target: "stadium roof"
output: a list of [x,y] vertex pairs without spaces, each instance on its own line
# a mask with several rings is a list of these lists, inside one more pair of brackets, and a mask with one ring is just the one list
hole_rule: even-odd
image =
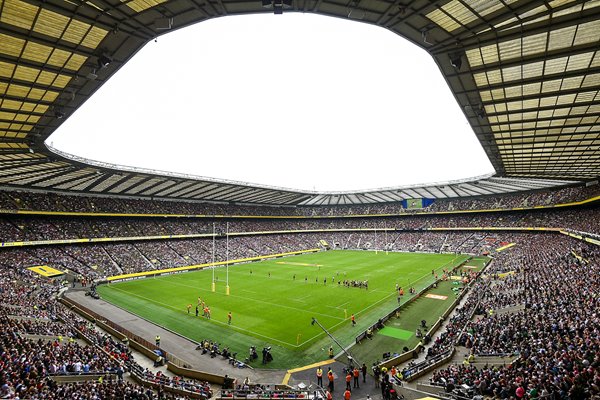
[[[342,2],[335,0],[48,0],[0,0],[0,184],[10,187],[61,190],[85,193],[273,204],[349,204],[396,201],[416,197],[449,197],[483,195],[558,186],[598,177],[600,173],[600,1],[555,0],[541,2],[537,0],[349,0]],[[319,13],[377,25],[395,32],[428,51],[435,60],[497,172],[497,177],[488,177],[469,183],[449,183],[413,188],[394,188],[366,192],[318,193],[252,185],[150,171],[130,170],[108,165],[94,166],[81,159],[52,151],[44,145],[45,139],[148,41],[165,32],[215,17],[262,12],[295,12]]]

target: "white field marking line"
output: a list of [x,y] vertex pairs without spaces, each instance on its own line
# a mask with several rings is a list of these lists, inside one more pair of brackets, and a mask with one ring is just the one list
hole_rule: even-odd
[[[255,333],[251,331],[245,330],[241,328],[237,329],[266,338],[283,343],[287,344],[289,346],[298,348],[303,346],[318,337],[324,335],[323,331],[312,337],[297,345],[290,345],[289,343],[278,340],[277,339],[269,338],[267,336]],[[396,294],[394,290],[394,292],[384,297],[378,301],[372,304],[364,309],[357,312],[356,315],[360,314],[364,312],[388,298]],[[329,328],[329,330],[336,328],[341,324],[345,323],[346,319],[343,319],[338,323]],[[444,264],[440,267],[438,269],[442,268],[446,265],[451,263],[455,261],[457,257],[449,262]],[[418,282],[430,274],[425,274],[424,276],[414,281],[415,283]],[[196,288],[189,285],[178,284],[182,286]],[[314,314],[332,317],[325,314],[316,313]],[[234,296],[244,299],[248,300],[250,299],[240,296]],[[203,289],[197,288],[203,291],[208,291],[207,289]],[[332,318],[340,319],[341,318],[333,317]],[[379,289],[374,289],[373,292]],[[173,275],[176,277],[179,275]],[[295,309],[291,307],[287,308]],[[249,300],[254,300],[253,298]],[[157,302],[159,304],[163,304],[158,302]],[[141,295],[140,297],[144,298]],[[264,303],[271,304],[266,302]],[[174,283],[177,284],[179,283]],[[125,292],[128,293],[130,292]],[[281,306],[284,307],[286,306]],[[304,311],[306,310],[301,310]],[[219,321],[214,321],[217,322]]]
[[[393,295],[395,294],[395,292],[391,294],[384,297],[378,301],[355,313],[353,314],[358,315],[366,311],[376,305],[387,299]],[[303,345],[320,336],[324,335],[324,333],[322,332],[314,336],[299,344],[299,346],[303,346]],[[342,324],[346,322],[347,319],[344,319],[344,320],[328,328],[330,331],[336,328]],[[421,277],[419,280],[422,279]]]
[[350,301],[348,301],[346,302],[341,304],[337,306],[333,305],[325,305],[325,307],[326,307],[338,310],[343,310],[343,308],[340,308],[346,304],[350,303]]
[[[302,346],[316,338],[320,336],[322,336],[326,334],[323,332],[321,332],[316,335],[299,344],[298,346]],[[336,328],[340,325],[347,322],[345,318],[344,320],[336,324],[329,328],[327,329],[330,330],[330,331]]]
[[[266,276],[262,276],[258,279],[263,278],[265,278],[269,280],[276,280],[290,282],[300,282],[304,283],[304,280],[300,279],[300,278],[295,280],[276,276],[274,274],[270,277]],[[230,277],[233,276],[249,276],[244,273],[236,271],[235,273],[234,273],[230,271]],[[307,283],[314,283],[315,285],[319,285],[323,286],[322,280],[320,278],[318,282],[316,282],[312,281],[312,279],[308,279]],[[183,274],[178,274],[181,275]]]
[[[311,312],[304,309],[293,307],[288,306],[276,303],[273,303],[253,298],[249,298],[237,295],[229,295],[229,297],[234,297],[246,300],[249,300],[259,302],[273,306],[290,309],[295,311],[306,312]],[[180,286],[189,287],[197,290],[206,291],[211,291],[208,289],[196,288],[196,287],[175,282],[172,283]],[[336,319],[339,319],[343,320],[343,318],[333,316],[326,314],[315,312],[312,313],[318,315],[325,317]]]
[[334,308],[341,309],[341,307],[349,303],[350,303],[350,301],[346,301],[348,302],[345,302],[341,304]]
[[[446,266],[451,263],[455,263],[455,262],[458,257],[455,257],[453,260],[446,263],[437,268],[434,268],[434,271],[437,271],[442,269]],[[426,277],[432,275],[428,273],[426,274],[420,278],[419,278],[412,282],[413,283],[414,283],[418,282]],[[395,294],[395,291],[394,292]]]
[[[390,294],[384,297],[378,301],[366,307],[366,308],[355,313],[355,315],[361,314],[369,309],[385,300],[390,297],[395,295],[396,293],[395,291]],[[320,336],[325,334],[322,332],[306,340],[297,346],[303,346],[307,343]],[[346,318],[344,320],[327,329],[332,330],[336,328],[340,325],[346,322]],[[424,276],[413,282],[418,282],[431,274],[427,273]],[[447,263],[437,269],[443,268]],[[457,260],[455,258],[453,261]]]
[[[261,302],[266,304],[275,305],[286,308],[290,308],[290,309],[308,312],[307,310],[268,302],[261,300],[257,300],[253,298],[248,298],[241,296],[231,295],[234,297],[241,298],[247,300],[253,300]],[[180,276],[178,275],[172,275],[168,276],[162,276],[158,278],[169,277],[173,278],[173,284],[196,289],[195,286],[188,285],[174,281]],[[301,300],[308,298],[313,295],[309,294],[300,298],[296,299],[289,299],[299,303],[308,304],[308,303]],[[326,317],[337,319],[343,321],[343,318],[332,316],[332,315],[314,312],[314,314]],[[258,294],[260,293],[244,289],[240,289],[240,291],[244,291],[249,293]],[[273,277],[269,279],[282,280],[287,281],[287,279],[281,278]],[[236,275],[242,275],[242,273],[236,270]],[[206,289],[198,288],[199,290],[204,291],[209,291]],[[183,275],[181,278],[183,281]]]
[[289,301],[293,301],[297,303],[305,304],[309,304],[308,303],[302,300],[288,299]]
[[[356,315],[360,314],[364,312],[375,305],[381,302],[389,297],[393,295],[395,295],[395,290],[393,293],[372,304],[364,309],[357,312],[354,314]],[[430,275],[431,274],[425,274],[424,276],[414,281],[415,283],[418,282],[426,277]],[[342,323],[343,323],[343,321],[339,323],[328,329],[332,330],[333,329]],[[448,263],[444,264],[440,267],[438,269],[442,268],[446,265],[450,263],[449,261]],[[349,348],[353,346],[353,344],[352,343],[349,347]],[[453,263],[456,259],[456,258],[452,260]],[[304,342],[300,345],[302,345],[307,342]]]
[[[232,329],[248,333],[252,336],[259,336],[268,340],[280,343],[287,346],[297,347],[297,346],[281,340],[277,339],[252,331],[232,325]],[[133,293],[117,288],[113,286],[113,289],[126,293],[126,294],[141,298],[155,304],[161,305],[176,311],[183,311],[171,305],[154,300],[138,294]],[[202,317],[201,320],[205,320],[210,322],[224,325],[231,326],[222,322],[216,320],[208,319]]]
[[[247,271],[244,271],[240,270],[229,270],[230,275],[246,276]],[[158,279],[162,278],[171,277],[177,278],[180,275],[185,275],[185,273],[180,274],[165,275],[154,278],[154,279]],[[359,265],[353,267],[348,266],[343,267],[350,271],[357,269],[361,269],[363,267]],[[269,277],[269,279],[273,279],[277,280],[288,281],[288,278],[273,276]],[[200,270],[192,271],[188,271],[188,273],[199,272],[197,273],[210,271],[211,269],[210,267]],[[318,279],[320,280],[314,284],[322,284],[322,280]],[[214,268],[221,267],[226,267],[224,266],[218,266]],[[322,264],[319,266],[328,266]],[[263,266],[259,268],[268,268]],[[301,281],[301,278],[296,280]],[[284,263],[280,265],[285,265]],[[234,266],[229,266],[232,267]]]
[[[438,270],[442,269],[447,265],[454,262],[457,259],[455,258],[451,261],[446,263],[439,267],[433,270]],[[426,274],[420,278],[419,278],[412,283],[414,283],[418,282],[426,277],[432,275],[428,273]],[[395,295],[395,290],[394,293]]]
[[[340,322],[334,325],[328,329],[333,329],[344,323],[346,319],[325,314],[315,312],[314,314],[332,318],[340,320]],[[279,341],[281,343],[285,343],[289,346],[296,347],[296,348],[301,347],[305,344],[320,336],[325,334],[322,332],[314,336],[297,345],[291,345],[285,342]],[[292,307],[275,304],[275,305],[296,310],[307,312],[308,311]],[[182,283],[174,282],[174,284],[182,286],[196,289],[194,286],[186,285]],[[372,306],[380,302],[390,296],[386,296],[386,297],[363,310],[361,312],[366,310]],[[230,295],[247,300],[254,300],[256,299],[250,299],[242,296]],[[253,335],[253,331],[244,330],[240,328],[240,329]],[[210,291],[207,289],[198,288],[199,290],[204,291]],[[256,300],[267,304],[274,304],[259,300]],[[267,336],[256,334],[261,336],[265,338],[269,338]],[[271,339],[277,341],[277,339]]]
[[[366,308],[355,313],[357,315],[369,309],[379,303],[385,300],[395,293],[390,294],[392,295],[388,295],[384,297],[376,302],[366,307]],[[314,336],[299,344],[299,346],[302,346],[307,343],[320,336],[324,335],[324,333],[322,332]],[[350,319],[343,319],[342,321],[336,324],[329,328],[328,329],[328,330],[332,330],[336,328],[340,325],[344,323]]]

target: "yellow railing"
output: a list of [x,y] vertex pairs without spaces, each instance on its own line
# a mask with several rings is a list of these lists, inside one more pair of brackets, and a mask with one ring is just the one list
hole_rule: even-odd
[[202,269],[213,266],[216,266],[246,262],[256,261],[286,256],[316,252],[320,251],[320,249],[312,248],[314,249],[309,249],[291,252],[281,253],[252,257],[212,263],[197,264],[197,265],[181,267],[169,268],[157,270],[119,275],[112,276],[107,278],[108,282],[113,282],[141,278],[141,277],[165,275]]
[[545,205],[524,207],[466,210],[436,211],[430,212],[413,212],[393,213],[371,214],[356,214],[308,216],[302,215],[279,215],[275,216],[267,215],[243,215],[203,214],[159,214],[137,213],[83,212],[42,211],[30,210],[16,210],[0,209],[0,214],[46,215],[51,216],[105,217],[141,217],[200,218],[223,219],[227,218],[248,219],[326,219],[349,218],[401,217],[405,217],[417,215],[439,215],[452,214],[475,213],[505,212],[529,210],[548,209],[576,206],[585,204],[600,200],[600,195],[579,201],[549,205]]
[[[538,227],[438,227],[434,228],[424,228],[417,230],[407,229],[385,228],[378,229],[372,228],[355,228],[321,229],[287,230],[265,231],[239,232],[228,232],[230,237],[261,235],[312,233],[356,232],[391,232],[414,231],[418,232],[433,231],[548,231],[559,232],[567,234],[562,228]],[[213,237],[212,233],[207,233],[203,234],[173,235],[122,237],[86,238],[61,239],[51,240],[22,241],[8,242],[0,242],[0,247],[14,247],[44,245],[79,244],[85,243],[114,242],[156,240],[185,239],[204,238]],[[570,234],[569,235],[581,239],[583,238]],[[589,240],[592,244],[595,241]],[[225,237],[221,235],[218,237]]]

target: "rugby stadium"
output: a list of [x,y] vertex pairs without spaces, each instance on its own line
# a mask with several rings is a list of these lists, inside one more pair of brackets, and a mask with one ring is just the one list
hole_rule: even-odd
[[[591,399],[600,397],[600,185],[600,0],[463,0],[276,0],[248,1],[226,0],[0,0],[0,302],[2,325],[0,336],[0,397],[11,399],[270,399],[281,398],[360,399]],[[212,18],[261,13],[311,13],[379,26],[406,39],[430,54],[496,172],[462,180],[349,191],[309,191],[116,165],[69,154],[48,144],[51,135],[145,45],[162,35]]]

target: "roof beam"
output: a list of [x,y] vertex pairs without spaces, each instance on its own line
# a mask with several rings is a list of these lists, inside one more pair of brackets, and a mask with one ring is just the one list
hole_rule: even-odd
[[183,180],[185,181],[180,181],[169,187],[159,190],[156,194],[155,192],[154,196],[169,196],[174,193],[179,192],[186,189],[195,184],[196,183],[190,180]]
[[[147,175],[140,181],[125,190],[125,194],[130,195],[140,195],[139,193],[146,190],[146,188],[139,189],[137,192],[133,193],[130,192],[143,185],[156,177],[149,175]],[[152,185],[150,187],[154,186],[156,185]],[[157,182],[160,183],[162,182]]]
[[[111,192],[109,191],[117,187],[127,181],[135,175],[132,173],[124,173],[119,175],[122,177],[100,191],[100,193],[104,193],[106,194]],[[115,175],[116,174],[111,174],[111,177]]]
[[[489,135],[494,135],[509,134],[521,132],[540,131],[556,130],[573,129],[573,132],[562,133],[556,133],[559,134],[573,135],[580,134],[585,134],[589,131],[576,131],[579,129],[589,127],[597,128],[599,126],[597,122],[591,123],[579,123],[565,124],[558,126],[552,126],[521,128],[513,128],[506,130],[505,129],[493,130]],[[500,124],[496,123],[492,126],[510,125],[512,123],[508,122]],[[596,131],[590,129],[589,133],[595,133]],[[518,122],[513,122],[514,124],[522,122],[520,121]],[[551,133],[546,135],[552,135]],[[520,136],[514,136],[517,138]],[[505,139],[503,138],[497,138],[500,139]]]
[[[88,179],[95,175],[92,173],[84,173],[86,174],[74,175],[69,177],[57,183],[50,185],[51,188],[55,188],[58,186],[66,184],[83,179],[84,178]],[[73,170],[72,171],[68,171],[68,173],[77,172]]]
[[247,188],[240,187],[237,191],[227,195],[221,197],[222,201],[238,201],[236,200],[230,200],[233,198],[238,198],[242,197],[246,194],[253,192],[255,190],[254,188],[246,187]]
[[88,57],[95,57],[94,51],[83,47],[82,46],[51,37],[46,36],[32,31],[27,32],[20,28],[0,22],[0,32],[4,33],[23,40],[27,42],[31,41],[40,44],[42,44],[50,48],[54,48],[71,53]]
[[27,184],[32,184],[41,180],[54,177],[67,171],[69,167],[67,166],[60,167],[56,167],[51,169],[44,169],[40,170],[30,171],[22,172],[24,171],[10,173],[2,175],[2,178],[14,176],[19,178],[8,181],[5,181],[5,183],[9,183],[20,180],[27,179],[41,175],[42,177],[33,181],[31,181]]
[[[598,19],[600,15],[600,11],[597,6],[580,12],[571,13],[530,24],[523,25],[521,21],[513,22],[514,26],[511,29],[506,26],[468,37],[464,37],[459,39],[461,47],[466,50],[474,48],[478,48],[493,44],[559,29],[570,26],[578,25]],[[433,53],[438,54],[448,51],[447,46],[457,46],[453,42],[446,41],[443,45],[434,47]],[[539,1],[533,1],[528,4],[535,5],[531,9],[541,5]],[[536,14],[529,19],[537,19],[545,14]],[[575,3],[571,3],[567,6],[575,5]],[[557,6],[556,11],[560,10]]]
[[261,190],[257,192],[255,197],[254,195],[251,201],[255,203],[264,203],[266,198],[267,199],[273,197],[274,192],[270,190]]
[[[13,78],[8,79],[4,77],[0,77],[0,82],[8,84],[15,84],[32,88],[43,90],[49,90],[61,93],[65,88],[54,86],[46,85],[35,82],[26,81],[20,80]],[[22,97],[18,97],[14,99],[16,99],[19,101],[27,101],[33,103],[41,103],[37,100],[28,100]],[[39,113],[31,113],[33,114],[44,115]]]
[[[142,189],[139,193],[144,196],[149,196],[153,197],[158,192],[173,187],[179,183],[174,180],[167,178],[169,177],[164,177],[164,180],[159,180],[154,184]],[[162,186],[160,189],[156,189],[160,186]]]
[[187,195],[195,192],[198,190],[210,185],[212,183],[206,182],[195,182],[191,181],[191,185],[178,189],[173,193],[169,194],[169,197],[179,198],[183,198]]
[[[594,117],[600,117],[600,111],[598,112],[590,113],[586,113],[572,114],[563,116],[536,118],[529,118],[517,120],[498,123],[490,123],[490,126],[495,126],[502,125],[531,123],[548,122],[561,120],[565,120],[577,118]],[[560,127],[562,126],[551,126],[543,127],[548,129]],[[497,115],[503,115],[502,113]]]
[[[501,60],[493,63],[483,64],[480,66],[470,67],[468,71],[459,71],[447,76],[451,77],[455,77],[466,74],[470,75],[478,73],[485,72],[496,69],[508,68],[542,61],[546,61],[558,58],[567,57],[588,52],[595,52],[598,48],[597,42],[593,42],[576,46],[533,54],[516,58],[506,61]],[[585,69],[579,71],[582,73],[586,73]]]
[[210,199],[215,200],[215,198],[210,196],[220,193],[224,192],[230,192],[234,187],[229,185],[225,185],[213,184],[216,185],[216,186],[200,192],[195,194],[189,197],[191,197],[197,199]]
[[[516,110],[510,110],[499,112],[486,112],[487,117],[507,116],[516,115],[524,113],[550,111],[556,111],[560,109],[594,106],[600,104],[600,101],[587,101],[583,102],[575,102],[568,104],[560,104],[545,106],[540,106],[527,108],[523,108]],[[552,117],[547,117],[553,119],[569,118],[585,116],[593,116],[593,113],[584,113],[580,114]],[[516,123],[521,120],[516,120],[514,121],[508,121],[505,123]],[[531,119],[534,121],[542,121],[545,119]]]
[[[76,76],[78,72],[56,67],[49,65],[45,65],[29,60],[21,59],[4,54],[0,54],[0,61],[10,63],[16,66],[21,65],[40,70],[47,71],[57,74],[68,76],[72,78]],[[32,83],[27,83],[28,87]]]
[[538,76],[530,78],[526,78],[512,81],[508,81],[477,87],[477,91],[504,89],[509,87],[520,86],[536,83],[542,84],[547,81],[558,79],[564,79],[576,77],[580,77],[584,78],[585,76],[600,73],[600,67],[595,67],[582,70],[566,71],[561,73]]
[[[235,193],[239,188],[235,186],[220,186],[204,193],[200,195],[202,199],[221,201],[221,195],[223,194],[227,195],[228,194]],[[194,196],[195,199],[199,196]]]
[[[136,37],[144,41],[150,40],[152,36],[145,36],[140,32],[149,32],[150,30],[146,26],[122,11],[119,6],[115,7],[111,4],[103,0],[94,0],[94,3],[102,5],[102,11],[90,6],[82,0],[80,6],[75,6],[74,10],[68,9],[65,5],[71,3],[64,1],[53,1],[45,0],[41,6],[40,1],[34,0],[23,0],[35,6],[39,6],[67,17],[84,22],[90,25],[97,26],[110,32],[117,33],[121,31],[132,37]],[[73,0],[75,3],[81,0]],[[115,15],[119,13],[122,17]]]
[[[549,92],[541,93],[536,93],[528,95],[522,95],[517,97],[513,97],[495,100],[482,101],[482,105],[488,105],[503,104],[511,102],[520,101],[549,98],[550,97],[557,97],[588,92],[599,91],[600,89],[600,85],[592,86],[580,87],[572,89],[566,89]],[[479,90],[478,90],[472,92],[476,92],[479,93]],[[563,104],[562,106],[567,106],[567,104]],[[596,100],[595,104],[599,103]],[[559,105],[555,106],[558,107]]]
[[[23,160],[13,160],[16,161],[21,161],[19,162],[15,162],[14,165],[7,165],[9,166],[4,165],[0,166],[0,170],[6,170],[10,169],[26,167],[33,166],[41,164],[44,164],[49,162],[48,158],[43,158]],[[3,164],[5,163],[4,161]],[[5,175],[4,173],[3,176]]]

